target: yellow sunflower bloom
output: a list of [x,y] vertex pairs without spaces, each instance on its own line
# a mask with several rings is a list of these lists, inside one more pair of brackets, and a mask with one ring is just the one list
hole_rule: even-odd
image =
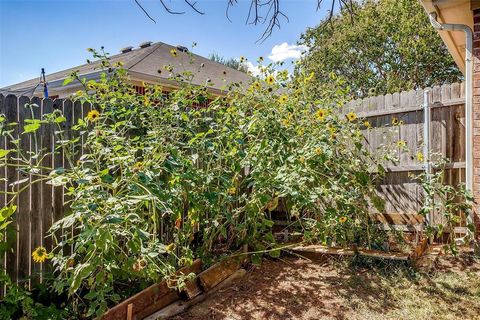
[[244,56],[240,56],[239,60],[240,58],[240,62],[242,62],[242,63],[246,61],[246,58]]
[[100,115],[100,113],[96,110],[92,110],[88,112],[87,117],[88,120],[93,122],[97,121]]
[[284,126],[289,126],[290,122],[289,119],[284,119],[283,118],[282,123]]
[[133,167],[133,171],[136,172],[140,171],[143,167],[143,163],[141,162],[136,162]]
[[337,131],[336,128],[330,125],[327,126],[329,127],[327,127],[331,135],[334,135],[336,132]]
[[275,80],[274,76],[273,75],[269,75],[265,80],[267,84],[271,85],[274,84]]
[[364,125],[367,129],[371,129],[372,127],[369,121],[364,121]]
[[322,109],[318,109],[316,112],[316,118],[320,121],[324,121],[326,116],[326,110]]
[[144,96],[144,106],[148,106],[150,103],[150,101],[147,96]]
[[347,217],[345,216],[341,216],[343,217],[340,217],[338,221],[340,221],[338,222],[342,224],[345,223],[347,221]]
[[397,142],[397,146],[401,148],[404,148],[406,145],[406,141],[402,140],[400,140]]
[[424,160],[424,156],[422,152],[417,152],[416,157],[419,162],[423,162]]
[[261,88],[261,84],[257,81],[253,83],[253,89],[258,90],[262,89]]
[[306,83],[310,82],[313,78],[315,74],[314,73],[313,71],[312,71],[309,76],[304,78],[304,82]]
[[322,154],[322,149],[319,147],[318,146],[315,150],[315,153],[318,155]]
[[232,187],[228,189],[228,194],[233,195],[235,195],[236,191],[236,188],[234,187]]
[[173,57],[177,57],[178,55],[178,53],[176,49],[172,49],[171,48],[170,53]]
[[33,257],[34,262],[39,263],[43,263],[47,258],[48,260],[48,254],[45,248],[41,246],[35,249],[32,254],[32,259]]
[[169,253],[174,251],[175,249],[175,243],[172,243],[168,245],[165,248],[166,252]]
[[281,95],[278,100],[280,103],[286,103],[288,99],[289,98],[285,95]]
[[355,121],[357,118],[357,117],[356,113],[352,112],[349,112],[347,115],[347,119],[351,122]]
[[391,121],[392,125],[398,125],[399,123],[399,122],[398,118],[394,117],[393,117]]

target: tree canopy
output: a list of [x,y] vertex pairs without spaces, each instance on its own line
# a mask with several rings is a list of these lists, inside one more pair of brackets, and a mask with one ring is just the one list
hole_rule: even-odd
[[366,0],[356,4],[354,20],[348,11],[344,10],[330,19],[328,23],[322,23],[317,27],[306,31],[301,37],[300,43],[305,45],[309,48],[308,52],[298,65],[297,72],[314,73],[315,81],[312,81],[312,89],[320,91],[333,82],[331,74],[343,78],[350,88],[350,95],[357,97],[376,95],[458,81],[463,80],[461,74],[436,31],[430,24],[427,16],[417,0]]
[[248,71],[248,67],[245,63],[245,62],[238,60],[234,58],[226,58],[216,53],[211,53],[208,57],[209,59],[213,61],[224,65],[231,68],[247,73]]

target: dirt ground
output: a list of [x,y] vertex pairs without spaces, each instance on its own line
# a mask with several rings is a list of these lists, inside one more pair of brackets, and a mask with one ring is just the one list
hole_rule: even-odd
[[261,266],[251,268],[245,277],[234,286],[219,292],[174,319],[296,319],[366,319],[371,320],[382,319],[480,319],[480,262],[472,257],[454,258],[442,258],[434,270],[427,273],[413,270],[398,263],[385,263],[380,266],[378,262],[356,262],[330,259],[329,261],[315,262],[288,256],[279,260],[265,260]]

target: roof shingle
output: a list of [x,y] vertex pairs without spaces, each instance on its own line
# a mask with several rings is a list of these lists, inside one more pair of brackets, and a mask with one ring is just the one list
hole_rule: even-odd
[[[125,65],[122,67],[133,73],[147,76],[148,78],[155,77],[161,83],[163,79],[167,83],[170,76],[169,72],[164,69],[164,66],[172,66],[175,73],[191,72],[192,76],[192,84],[197,85],[206,85],[211,88],[219,90],[225,90],[226,86],[233,83],[247,83],[251,81],[252,77],[244,72],[239,71],[218,63],[206,58],[192,53],[182,52],[175,47],[161,42],[157,42],[143,48],[138,48],[128,52],[111,56],[110,60],[113,64],[121,61]],[[101,61],[95,61],[82,65],[50,74],[46,76],[47,82],[61,80],[69,76],[72,72],[77,71],[79,75],[86,75],[100,70],[101,65]],[[29,80],[0,89],[6,91],[17,91],[34,87],[39,83],[39,78]],[[177,56],[175,57],[169,52],[173,49],[177,49]]]

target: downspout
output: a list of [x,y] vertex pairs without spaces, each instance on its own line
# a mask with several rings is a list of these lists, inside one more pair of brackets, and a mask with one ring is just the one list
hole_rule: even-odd
[[[469,26],[462,24],[455,24],[441,23],[437,21],[437,13],[430,13],[429,15],[430,21],[433,27],[438,30],[459,31],[465,32],[466,38],[465,74],[465,79],[466,83],[465,88],[465,130],[466,132],[465,137],[466,157],[465,161],[466,169],[466,187],[473,195],[473,133],[472,129],[473,101],[473,65],[472,61],[473,43],[473,34],[472,30]],[[469,224],[473,224],[473,215],[471,211],[467,216],[467,221]],[[467,227],[467,235],[473,236],[473,235]]]
[[[431,179],[431,175],[432,169],[431,171],[430,152],[430,141],[431,121],[430,104],[429,97],[430,91],[425,89],[424,94],[423,110],[424,112],[424,125],[423,138],[424,142],[423,149],[424,160],[425,178],[427,183],[429,183]],[[433,220],[432,214],[431,210],[426,217],[426,221],[425,222],[427,226],[432,224]],[[425,194],[425,198],[424,200],[426,204],[428,200],[429,201],[427,192]]]

